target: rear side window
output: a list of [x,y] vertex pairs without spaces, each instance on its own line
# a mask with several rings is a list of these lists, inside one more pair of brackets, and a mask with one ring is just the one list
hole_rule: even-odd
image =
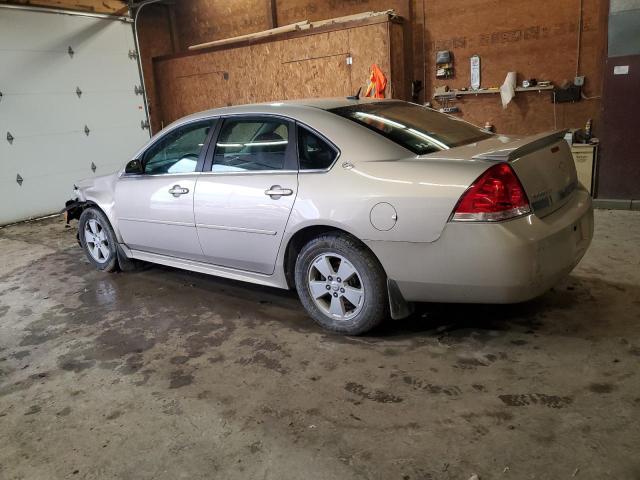
[[330,110],[331,112],[360,124],[386,137],[416,154],[421,155],[435,152],[480,141],[489,138],[492,134],[464,121],[415,104],[397,101],[365,103]]
[[168,133],[148,150],[143,157],[144,170],[146,174],[187,173],[195,172],[199,156],[213,123],[211,120],[187,124]]
[[337,155],[336,150],[320,137],[303,127],[298,127],[298,148],[299,166],[300,170],[326,170],[332,165]]
[[212,167],[212,172],[231,172],[273,170],[281,170],[285,168],[289,134],[289,126],[287,122],[279,119],[226,119],[216,142],[216,147]]

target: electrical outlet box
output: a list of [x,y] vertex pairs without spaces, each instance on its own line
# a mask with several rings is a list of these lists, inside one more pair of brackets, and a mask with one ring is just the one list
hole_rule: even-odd
[[574,85],[577,86],[582,86],[584,85],[585,77],[583,76],[576,76],[574,80]]

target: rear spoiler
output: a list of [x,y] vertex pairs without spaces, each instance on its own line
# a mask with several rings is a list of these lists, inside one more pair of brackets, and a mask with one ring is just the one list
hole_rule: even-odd
[[516,159],[552,144],[563,138],[568,130],[566,129],[552,132],[548,132],[524,138],[507,144],[502,148],[475,155],[473,159],[507,162],[512,161]]

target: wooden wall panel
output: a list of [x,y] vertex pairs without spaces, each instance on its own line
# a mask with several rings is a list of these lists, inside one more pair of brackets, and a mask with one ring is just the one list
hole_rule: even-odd
[[390,47],[390,63],[391,87],[390,92],[392,97],[401,99],[410,100],[410,77],[406,74],[412,72],[412,66],[407,59],[406,51],[407,45],[404,33],[405,29],[405,25],[392,22],[388,24],[389,31]]
[[351,94],[351,80],[349,67],[346,62],[347,54],[338,54],[317,58],[283,63],[279,71],[280,85],[287,87],[282,89],[282,99],[296,99],[318,97],[329,97],[346,96]]
[[[573,81],[577,68],[587,79],[585,90],[587,96],[599,96],[602,88],[602,61],[605,44],[606,0],[584,0],[582,28],[579,28],[579,2],[567,0],[546,1],[513,0],[507,4],[490,0],[468,0],[462,10],[456,3],[445,0],[426,1],[427,88],[430,95],[436,85],[446,85],[455,88],[469,87],[469,56],[479,54],[481,58],[483,87],[500,86],[509,70],[518,72],[518,79],[531,78],[550,80],[559,85],[566,81]],[[547,95],[525,93],[519,95],[518,101],[502,111],[499,95],[489,95],[467,98],[459,104],[462,117],[478,125],[490,120],[499,131],[506,133],[531,133],[553,128],[553,107]],[[597,131],[600,105],[599,99],[581,101],[575,104],[558,104],[556,109],[557,127],[583,127],[588,118],[596,118],[595,127]],[[455,78],[445,81],[435,80],[434,56],[437,50],[452,50],[455,58]],[[581,51],[578,59],[578,36],[581,32]]]
[[284,25],[307,19],[311,21],[321,20],[354,14],[369,11],[381,11],[389,9],[393,9],[400,15],[409,19],[410,7],[410,0],[298,0],[276,0],[278,25]]
[[1,0],[0,3],[17,4],[60,9],[106,14],[111,14],[123,16],[128,14],[127,2],[123,0]]
[[149,110],[152,132],[156,132],[161,128],[158,113],[160,107],[157,99],[152,58],[156,56],[170,54],[175,52],[175,40],[172,35],[170,12],[164,5],[148,5],[144,10],[138,21],[140,57],[142,61],[142,65],[149,106]]
[[180,34],[182,49],[185,50],[191,45],[245,34],[270,29],[270,13],[267,8],[268,2],[264,0],[180,0],[176,5],[176,21]]
[[[390,80],[391,76],[389,53],[390,49],[390,43],[388,26],[388,22],[377,24],[359,28],[349,29],[349,47],[353,58],[352,73],[352,90],[354,94],[362,86],[362,95],[366,90],[366,88],[369,83],[371,65],[376,63]],[[387,96],[392,96],[391,87],[390,83],[386,90]]]
[[[158,96],[161,107],[158,112],[157,122],[164,125],[189,113],[222,106],[275,100],[333,96],[346,96],[356,91],[359,84],[366,86],[369,76],[369,66],[375,62],[386,72],[390,71],[389,49],[390,43],[387,22],[365,25],[327,32],[312,32],[296,38],[286,39],[186,55],[154,59],[156,83],[159,87]],[[347,58],[351,54],[354,65],[347,65]]]
[[332,32],[323,33],[285,40],[281,42],[283,50],[281,59],[282,63],[322,57],[339,54],[349,54],[349,35],[347,30],[341,30]]

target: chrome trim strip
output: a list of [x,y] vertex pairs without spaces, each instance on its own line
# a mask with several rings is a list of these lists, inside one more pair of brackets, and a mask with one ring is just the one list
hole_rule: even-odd
[[162,174],[149,174],[139,173],[129,174],[125,172],[121,172],[119,178],[139,178],[162,177],[179,177],[198,176],[202,173],[196,171],[194,172],[168,173]]
[[247,233],[253,233],[257,234],[270,235],[272,236],[278,233],[275,231],[256,229],[237,227],[218,225],[200,224],[196,224],[196,227],[201,228],[221,230],[232,231]]
[[127,16],[118,16],[110,14],[103,14],[79,11],[61,9],[24,5],[0,4],[0,8],[3,8],[17,10],[34,11],[44,13],[51,13],[68,15],[81,16],[112,20],[122,21],[128,23],[133,23],[133,19]]
[[143,223],[162,224],[176,226],[195,227],[195,224],[191,223],[181,222],[166,221],[147,219],[129,218],[125,217],[121,217],[117,220],[122,221],[139,222]]
[[276,174],[296,174],[299,172],[296,170],[247,170],[245,171],[237,171],[221,172],[205,171],[200,173],[203,175],[227,176],[232,175],[253,175],[268,174],[272,175]]

